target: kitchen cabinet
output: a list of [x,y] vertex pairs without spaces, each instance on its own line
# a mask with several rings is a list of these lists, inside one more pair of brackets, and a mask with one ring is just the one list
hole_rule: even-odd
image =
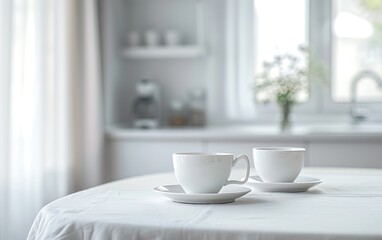
[[366,141],[336,142],[327,141],[325,142],[313,142],[309,143],[308,149],[309,149],[308,153],[309,165],[316,167],[349,167],[372,168],[382,168],[382,141]]
[[[311,133],[303,131],[292,131],[288,133],[282,133],[261,127],[225,127],[213,127],[201,129],[160,129],[147,131],[134,129],[109,129],[106,135],[107,148],[106,165],[108,181],[145,174],[168,171],[172,171],[172,153],[177,152],[225,152],[248,155],[253,167],[252,147],[306,147],[305,166],[316,167],[333,167],[382,168],[382,128],[371,131],[357,131],[317,133]],[[239,162],[238,167],[245,167],[245,162]]]

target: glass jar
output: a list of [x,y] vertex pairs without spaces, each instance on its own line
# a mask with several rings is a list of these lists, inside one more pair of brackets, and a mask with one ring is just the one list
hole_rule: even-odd
[[174,127],[176,127],[185,126],[187,121],[186,120],[186,111],[184,102],[183,102],[179,100],[173,100],[170,104],[170,105],[169,126]]
[[206,122],[206,95],[204,90],[202,89],[195,89],[189,92],[188,108],[189,110],[188,118],[188,122],[190,126],[204,126]]

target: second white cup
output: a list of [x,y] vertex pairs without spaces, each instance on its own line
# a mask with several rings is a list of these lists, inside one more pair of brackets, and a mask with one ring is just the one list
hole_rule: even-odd
[[305,148],[281,147],[266,147],[264,148],[253,148],[254,164],[257,172],[261,179],[265,182],[281,183],[294,182],[303,167]]
[[[173,153],[173,164],[176,177],[179,183],[185,191],[187,193],[196,194],[217,193],[221,190],[223,186],[230,184],[243,184],[247,182],[250,174],[250,163],[248,157],[245,155],[241,155],[235,158],[233,154],[225,153]],[[230,176],[232,167],[235,166],[240,159],[246,160],[246,167],[244,180],[240,181],[236,180],[228,180],[229,176]]]

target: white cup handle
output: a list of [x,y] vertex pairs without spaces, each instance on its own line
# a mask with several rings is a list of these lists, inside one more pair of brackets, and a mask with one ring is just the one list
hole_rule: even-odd
[[235,166],[240,159],[242,159],[246,161],[247,166],[246,171],[246,175],[244,179],[245,180],[238,181],[240,180],[230,180],[224,185],[235,184],[244,184],[248,181],[250,173],[250,163],[249,159],[246,155],[242,154],[243,155],[239,155],[233,162],[233,166]]

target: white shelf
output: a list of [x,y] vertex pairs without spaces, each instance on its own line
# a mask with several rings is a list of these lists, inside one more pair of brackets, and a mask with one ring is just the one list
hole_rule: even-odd
[[131,59],[142,59],[175,58],[194,58],[201,57],[205,54],[205,50],[203,47],[195,45],[191,45],[187,46],[183,46],[169,47],[164,46],[158,47],[144,47],[124,48],[124,57]]

